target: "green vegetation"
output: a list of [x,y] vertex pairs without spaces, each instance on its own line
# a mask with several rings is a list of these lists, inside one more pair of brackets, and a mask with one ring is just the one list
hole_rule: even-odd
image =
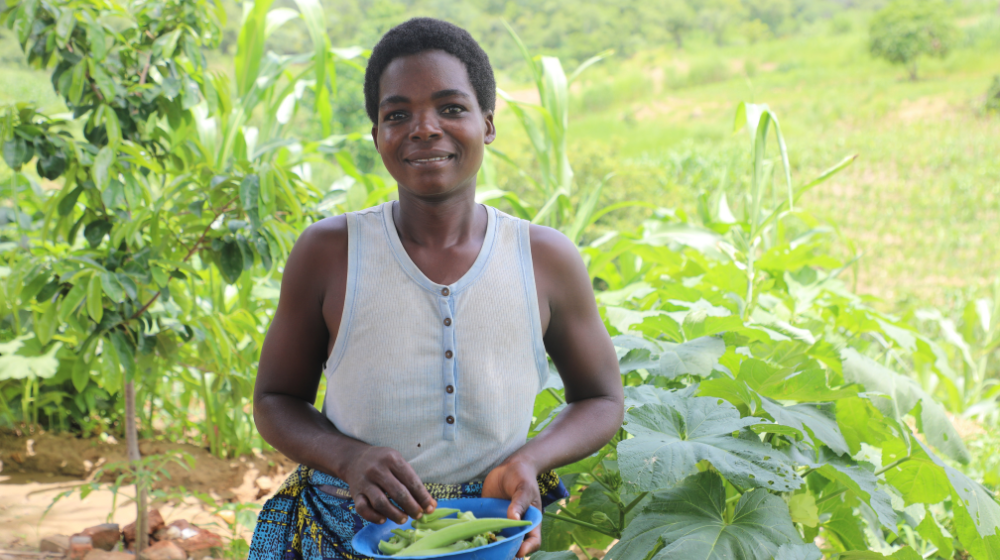
[[918,61],[921,56],[935,56],[943,59],[953,47],[957,33],[946,5],[942,2],[926,0],[893,0],[889,5],[876,13],[871,22],[870,38],[870,49],[873,56],[883,58],[894,64],[907,66],[911,80],[918,80]]
[[[505,102],[496,116],[500,135],[482,169],[479,198],[527,219],[557,227],[578,243],[594,281],[601,312],[618,348],[629,413],[619,435],[599,454],[560,470],[575,498],[548,508],[543,526],[543,560],[563,560],[566,548],[606,548],[611,560],[679,557],[810,558],[996,558],[1000,553],[998,490],[1000,486],[1000,295],[995,256],[1000,253],[1000,120],[988,114],[996,97],[1000,17],[994,2],[952,2],[956,33],[948,57],[921,59],[921,82],[907,81],[870,54],[875,33],[900,3],[878,12],[817,0],[666,0],[643,7],[592,2],[448,4],[450,18],[482,37],[499,69]],[[126,7],[95,2],[39,3],[28,0],[4,8],[0,40],[3,161],[0,187],[0,423],[39,424],[84,435],[106,433],[196,441],[224,457],[264,447],[247,414],[259,344],[276,302],[282,263],[299,230],[322,216],[364,208],[393,196],[394,187],[365,138],[368,125],[359,102],[364,50],[376,36],[406,16],[439,12],[439,2],[343,1],[248,4],[245,19],[207,3],[157,2]],[[536,401],[533,436],[558,414],[564,398],[556,376]],[[157,460],[133,458],[135,471],[119,481],[140,483],[155,475]]]
[[[413,522],[413,529],[403,530],[393,530],[394,536],[388,541],[380,541],[378,546],[381,553],[401,557],[420,557],[433,556],[480,547],[497,541],[499,532],[504,529],[531,525],[531,521],[513,520],[502,518],[476,518],[472,512],[462,512],[449,508],[444,508],[445,512],[432,520]],[[457,514],[457,518],[446,519],[442,517]]]

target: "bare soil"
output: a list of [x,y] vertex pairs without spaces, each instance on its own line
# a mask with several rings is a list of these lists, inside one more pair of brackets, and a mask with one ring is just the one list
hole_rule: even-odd
[[[107,469],[101,478],[102,482],[113,482],[120,471],[106,467],[127,461],[125,442],[103,441],[97,438],[81,439],[65,433],[55,434],[36,429],[32,432],[0,428],[0,478],[11,477],[1,483],[51,482],[87,479],[103,466]],[[278,452],[268,452],[231,459],[219,459],[203,448],[188,444],[146,440],[140,442],[140,453],[145,456],[185,453],[195,459],[195,468],[189,469],[174,462],[167,463],[166,468],[169,476],[156,483],[155,488],[184,488],[190,491],[209,493],[225,501],[254,500],[267,494],[297,465]]]

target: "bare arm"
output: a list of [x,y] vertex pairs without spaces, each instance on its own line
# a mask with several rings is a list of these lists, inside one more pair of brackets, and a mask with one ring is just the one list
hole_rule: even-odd
[[[266,441],[294,461],[345,480],[350,485],[358,513],[370,521],[381,523],[388,517],[400,522],[408,515],[419,517],[421,511],[433,509],[433,501],[410,465],[394,450],[371,446],[342,434],[314,405],[322,369],[342,314],[347,272],[347,223],[343,215],[314,224],[302,234],[290,256],[283,274],[279,303],[262,348],[254,394],[254,418],[258,430]],[[398,509],[388,502],[387,495],[395,499],[404,511]]]
[[[546,349],[564,382],[567,407],[544,431],[527,443],[490,473],[484,485],[484,495],[512,499],[508,517],[519,519],[530,503],[540,508],[540,497],[536,479],[539,473],[580,460],[603,447],[621,426],[624,410],[624,395],[614,346],[600,318],[589,276],[576,247],[562,233],[540,226],[531,226],[531,247]],[[527,536],[518,553],[520,558],[540,547],[540,533],[537,529]]]

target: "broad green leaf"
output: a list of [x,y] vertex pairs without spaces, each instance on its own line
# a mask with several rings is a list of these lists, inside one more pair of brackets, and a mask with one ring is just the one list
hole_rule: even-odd
[[94,158],[93,175],[93,180],[98,189],[102,191],[107,187],[111,177],[112,168],[115,162],[115,150],[110,146],[105,146],[99,150],[98,155]]
[[125,293],[123,288],[116,275],[106,271],[100,274],[101,284],[104,294],[108,296],[115,304],[122,303],[125,299]]
[[50,341],[55,333],[58,324],[59,306],[60,302],[58,301],[47,305],[44,312],[40,313],[34,313],[35,323],[35,333],[40,344],[44,346]]
[[774,557],[774,560],[824,560],[822,552],[815,544],[811,543],[805,544],[785,544],[780,547]]
[[[852,496],[835,496],[834,498],[820,505],[820,512],[826,519],[822,523],[823,528],[835,534],[847,550],[866,550],[868,546],[863,527],[864,523],[863,519],[855,514],[854,509],[857,498]],[[826,513],[830,515],[827,519]]]
[[87,294],[87,307],[88,313],[93,321],[99,323],[103,315],[103,295],[101,275],[95,274],[90,279]]
[[60,12],[56,22],[55,32],[61,46],[65,46],[76,25],[76,20],[73,9],[67,6]]
[[57,208],[58,214],[61,216],[66,216],[71,213],[80,195],[84,190],[83,186],[77,186],[63,197],[60,201]]
[[885,393],[891,397],[895,407],[896,419],[901,419],[920,403],[921,407],[918,422],[929,443],[949,457],[964,464],[968,463],[971,457],[961,438],[948,418],[945,409],[921,388],[914,380],[900,375],[851,349],[846,349],[841,353],[844,361],[843,372],[846,381],[860,384],[870,391]]
[[668,406],[674,406],[681,399],[693,396],[698,387],[697,385],[678,390],[671,391],[645,384],[637,386],[628,386],[624,388],[626,408],[637,407],[646,404],[662,404]]
[[259,194],[260,190],[260,182],[257,174],[252,174],[245,177],[241,183],[239,191],[241,204],[249,219],[254,231],[257,231],[260,227],[260,219],[258,207]]
[[233,284],[237,281],[244,269],[244,262],[243,253],[236,241],[229,241],[224,244],[220,253],[219,260],[219,267],[222,274],[228,283]]
[[724,483],[716,473],[704,472],[689,478],[675,488],[656,494],[644,511],[627,527],[620,540],[608,553],[609,560],[643,560],[660,540],[665,547],[654,556],[654,560],[665,560],[673,558],[708,560],[771,560],[783,544],[801,544],[801,540],[791,521],[785,501],[761,489],[749,491],[737,502],[731,520],[727,522]]
[[818,511],[815,499],[813,495],[808,493],[796,494],[790,497],[788,504],[791,520],[796,523],[800,523],[810,527],[815,527],[819,524]]
[[[950,483],[944,470],[919,444],[913,443],[909,449],[903,440],[889,440],[882,447],[882,463],[887,466],[900,460],[906,460],[884,472],[886,481],[894,486],[901,494],[907,504],[921,503],[928,504],[940,503],[951,495]],[[918,440],[911,439],[911,443]]]
[[874,394],[859,394],[858,397],[845,398],[837,402],[836,413],[838,424],[852,454],[856,454],[861,448],[862,443],[874,446],[880,446],[884,441],[906,437],[895,419],[885,417],[879,407],[874,406],[876,402],[884,401],[891,405],[891,399],[884,395]]
[[[982,557],[994,558],[1000,551],[1000,507],[992,493],[980,484],[959,471],[947,465],[918,439],[914,438],[914,444],[910,451],[910,459],[886,473],[887,481],[891,473],[898,472],[905,475],[907,464],[916,463],[921,467],[921,473],[934,473],[925,478],[935,477],[939,493],[951,494],[953,507],[956,512],[954,520],[960,542],[968,549]],[[888,455],[893,461],[903,450],[893,450],[894,454]],[[929,465],[937,466],[938,471],[931,471]],[[909,496],[913,497],[915,489],[911,486]],[[945,474],[945,481],[940,481],[941,474]],[[916,484],[928,483],[920,479]],[[903,497],[910,501],[905,492]]]
[[706,459],[730,481],[742,487],[762,487],[786,492],[799,487],[802,482],[783,456],[746,427],[762,422],[755,418],[741,418],[737,409],[723,399],[695,397],[678,399],[670,406],[659,404],[646,404],[626,412],[624,429],[634,436],[618,444],[619,464],[628,491],[647,491],[670,487],[698,471],[697,463]]
[[773,399],[806,402],[831,401],[857,394],[857,389],[853,387],[832,390],[828,385],[826,374],[822,369],[814,368],[796,371],[790,368],[782,368],[757,359],[743,360],[737,377],[762,395]]
[[80,357],[74,363],[71,378],[74,387],[78,392],[82,393],[89,383],[90,373],[90,364]]
[[626,356],[629,363],[622,362],[622,374],[638,369],[646,369],[651,374],[673,379],[681,375],[693,375],[703,377],[710,374],[714,366],[725,351],[725,343],[720,339],[712,337],[699,338],[678,344],[667,342],[654,342],[630,335],[624,335],[613,338],[616,347],[646,351]]
[[[91,59],[88,65],[91,76],[96,84],[99,91],[105,102],[110,103],[115,97],[115,83],[111,76],[107,73],[101,64]],[[113,148],[113,144],[108,146]]]
[[121,126],[116,113],[110,106],[105,106],[103,112],[104,121],[107,133],[109,145],[116,146],[122,141],[122,135]]
[[[756,415],[761,408],[761,396],[742,381],[721,375],[717,378],[704,381],[699,386],[698,396],[723,398],[736,406],[747,406],[751,415]],[[772,428],[777,427],[774,423],[753,425],[754,429],[771,431],[777,433]],[[782,430],[786,433],[795,433],[800,440],[804,435],[801,431],[793,428],[792,431]]]
[[939,555],[945,558],[950,558],[954,557],[954,548],[951,536],[944,533],[929,510],[927,510],[923,519],[916,528],[920,535],[929,541],[937,547],[939,551]]
[[564,551],[554,552],[541,551],[533,553],[530,557],[533,560],[578,560],[578,558],[574,552],[565,549]]
[[878,488],[878,482],[871,464],[857,462],[849,457],[839,457],[830,453],[824,449],[817,451],[801,449],[800,446],[792,446],[788,451],[793,462],[811,467],[821,476],[845,487],[875,511],[880,523],[894,534],[897,529],[897,517],[888,494]]
[[843,455],[849,452],[847,444],[837,425],[832,414],[827,410],[829,406],[802,404],[785,406],[771,399],[765,398],[761,400],[763,408],[774,420],[778,424],[789,426],[806,433],[808,440],[813,442],[814,447],[824,444],[838,454]]
[[66,295],[63,300],[59,313],[59,320],[64,323],[76,310],[85,297],[87,292],[87,285],[84,278],[77,278],[72,289]]
[[34,378],[45,379],[53,376],[58,372],[59,362],[55,355],[61,347],[63,343],[56,343],[44,354],[32,357],[28,357],[11,353],[0,356],[0,381],[8,379],[19,379]]
[[923,560],[923,557],[911,548],[905,547],[895,551],[891,556],[885,556],[877,552],[869,551],[852,551],[841,553],[835,556],[836,560],[882,560],[886,559],[897,560]]
[[119,363],[125,371],[126,377],[126,382],[131,381],[136,373],[135,354],[135,349],[134,345],[128,337],[120,331],[113,331],[110,335],[111,346],[116,354]]

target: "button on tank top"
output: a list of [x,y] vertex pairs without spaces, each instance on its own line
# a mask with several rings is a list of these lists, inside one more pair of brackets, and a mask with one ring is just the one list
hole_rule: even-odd
[[423,482],[458,483],[484,479],[489,472],[525,443],[532,416],[534,398],[548,376],[529,242],[529,223],[487,206],[488,224],[483,246],[471,269],[454,284],[442,285],[430,281],[411,260],[399,239],[392,217],[392,201],[379,206],[348,215],[348,273],[343,314],[337,338],[326,365],[327,389],[324,404],[325,414],[342,433],[371,445],[394,448],[411,464]]

